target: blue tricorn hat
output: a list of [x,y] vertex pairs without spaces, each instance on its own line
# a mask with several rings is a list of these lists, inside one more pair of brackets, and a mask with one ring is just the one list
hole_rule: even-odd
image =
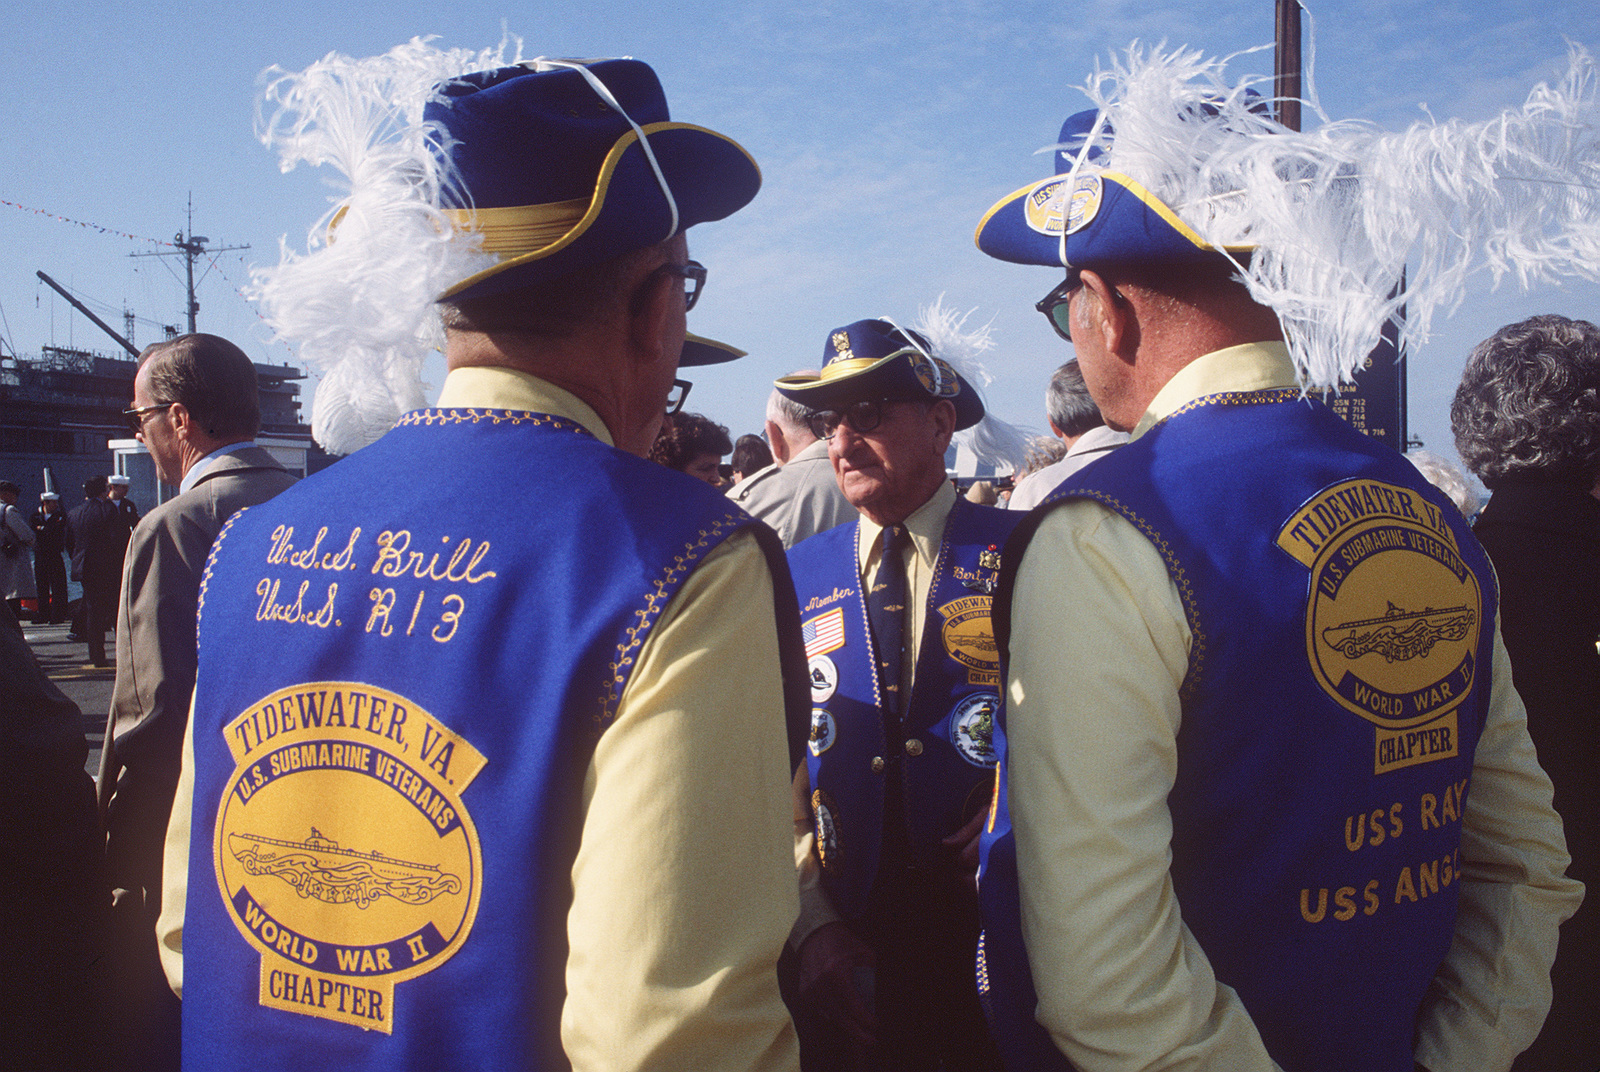
[[[1055,162],[1058,174],[1009,194],[989,209],[978,225],[974,239],[980,250],[993,257],[1015,263],[1092,269],[1117,264],[1150,263],[1175,264],[1215,262],[1222,255],[1168,205],[1132,177],[1103,168],[1112,133],[1104,123],[1092,141],[1075,178],[1071,174],[1079,150],[1098,122],[1099,112],[1093,109],[1071,115],[1062,126]],[[1227,246],[1228,253],[1247,253],[1251,246]]]
[[975,389],[949,363],[933,355],[925,337],[880,319],[860,320],[830,332],[824,348],[824,361],[819,374],[789,376],[775,380],[775,387],[783,395],[814,410],[837,409],[856,401],[883,399],[917,401],[950,400],[956,408],[956,431],[978,424],[986,410]]
[[441,297],[451,300],[491,296],[661,242],[693,225],[724,218],[747,204],[760,188],[760,170],[746,151],[730,138],[698,126],[671,122],[662,86],[649,65],[629,58],[591,61],[541,61],[460,76],[440,86],[424,110],[425,121],[436,125],[437,144],[453,165],[461,186],[445,211],[459,228],[483,233],[483,248],[500,262],[455,284]]

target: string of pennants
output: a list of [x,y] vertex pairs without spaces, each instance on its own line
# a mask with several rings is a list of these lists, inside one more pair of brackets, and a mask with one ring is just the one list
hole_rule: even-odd
[[116,229],[67,217],[0,198],[0,204],[49,219],[78,226],[104,234],[122,237],[137,241],[176,248],[172,242],[139,236]]
[[[164,246],[175,249],[180,248],[173,242],[136,235],[117,229],[75,219],[0,198],[0,206],[6,206],[59,222],[75,225],[101,234],[112,235],[150,244]],[[206,257],[213,270],[217,271],[234,291],[251,309],[258,320],[265,322],[259,310],[244,294],[241,288],[228,277],[215,256]],[[284,342],[279,339],[279,345],[293,357],[295,352]]]

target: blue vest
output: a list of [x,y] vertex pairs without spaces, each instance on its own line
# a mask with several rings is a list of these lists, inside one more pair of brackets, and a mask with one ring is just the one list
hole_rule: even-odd
[[[1357,433],[1324,406],[1280,390],[1204,397],[1060,487],[1017,533],[1005,553],[1013,569],[1044,511],[1069,499],[1090,498],[1130,520],[1160,550],[1182,597],[1193,639],[1182,699],[1176,782],[1168,798],[1174,828],[1171,873],[1182,914],[1222,982],[1236,989],[1274,1060],[1288,1070],[1410,1072],[1416,1014],[1451,941],[1456,915],[1461,818],[1475,747],[1488,710],[1496,597],[1488,561],[1456,509],[1400,456]],[[1035,998],[1018,923],[1015,856],[1007,809],[1003,728],[1001,788],[985,849],[980,892],[987,929],[980,956],[980,986],[1012,1069],[1070,1068],[1034,1021]],[[997,632],[1004,657],[1010,629],[1038,626],[1010,621],[1010,569],[997,598]]]
[[885,726],[856,554],[859,522],[840,526],[799,543],[790,552],[810,670],[812,713],[807,759],[824,885],[840,915],[852,919],[864,913],[882,857],[887,786],[900,786],[906,860],[917,867],[932,864],[940,855],[940,842],[986,805],[992,793],[995,758],[990,739],[1000,704],[1001,682],[989,611],[1003,544],[1024,515],[957,500],[948,515],[929,590],[912,691],[900,724]]
[[[734,532],[750,526],[769,557],[781,622],[795,618],[778,541],[708,486],[604,445],[572,422],[543,413],[455,409],[411,412],[381,440],[265,505],[236,514],[216,540],[202,590],[193,733],[195,788],[185,935],[184,1055],[186,1068],[568,1068],[559,1035],[572,864],[579,844],[582,778],[655,622],[701,561]],[[796,752],[806,723],[797,633],[788,625],[786,644]]]

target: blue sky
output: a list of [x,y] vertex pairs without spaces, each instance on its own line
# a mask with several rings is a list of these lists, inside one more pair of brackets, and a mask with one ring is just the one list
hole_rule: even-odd
[[[1041,428],[1043,382],[1070,352],[1031,306],[1056,280],[1050,271],[994,262],[972,247],[972,228],[994,199],[1045,174],[1048,157],[1033,155],[1086,100],[1077,89],[1096,63],[1135,40],[1190,45],[1217,56],[1272,42],[1272,0],[1175,5],[1096,0],[1075,4],[946,0],[920,2],[515,4],[390,2],[342,9],[290,0],[274,3],[10,5],[0,84],[12,132],[0,173],[0,344],[30,355],[45,343],[115,351],[115,345],[34,278],[40,268],[75,290],[120,330],[123,308],[133,309],[139,346],[184,317],[180,259],[128,256],[168,248],[71,223],[164,240],[185,226],[185,201],[193,195],[195,232],[250,250],[217,255],[200,289],[199,328],[232,337],[260,361],[294,363],[288,348],[268,342],[252,307],[236,294],[253,264],[276,262],[280,238],[303,250],[307,228],[328,208],[333,176],[302,168],[285,176],[252,133],[261,72],[272,65],[298,70],[330,51],[372,56],[416,35],[438,34],[441,47],[481,48],[498,42],[503,27],[524,38],[526,55],[641,57],[658,69],[675,118],[725,131],[746,146],[764,169],[763,193],[741,214],[691,231],[691,251],[712,273],[690,328],[750,350],[744,362],[698,372],[690,405],[741,432],[757,430],[772,378],[817,362],[829,328],[884,313],[904,323],[936,296],[992,326],[990,407],[1009,420]],[[1331,0],[1314,4],[1317,85],[1327,112],[1399,130],[1424,114],[1478,120],[1521,102],[1534,84],[1564,71],[1567,38],[1600,49],[1600,6],[1589,0],[1472,4]],[[1410,356],[1411,434],[1449,450],[1448,403],[1467,349],[1502,324],[1540,311],[1600,319],[1600,287],[1582,283],[1525,295],[1485,283]],[[1235,60],[1236,73],[1271,73],[1271,49]]]

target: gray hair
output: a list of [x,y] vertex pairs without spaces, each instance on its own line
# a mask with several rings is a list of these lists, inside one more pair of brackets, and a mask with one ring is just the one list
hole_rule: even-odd
[[215,439],[253,438],[259,433],[261,421],[257,371],[252,361],[237,345],[220,336],[195,332],[150,345],[141,354],[139,360],[148,370],[150,390],[158,403],[183,403],[205,434]]
[[1600,329],[1590,322],[1543,314],[1502,328],[1471,351],[1451,407],[1451,422],[1459,454],[1471,470],[1491,489],[1526,473],[1591,489],[1600,478]]
[[[810,435],[808,420],[810,409],[802,403],[786,397],[775,388],[769,396],[766,409],[766,419],[776,425],[787,433],[802,431]],[[790,376],[817,375],[816,370],[798,370]]]
[[1412,449],[1404,455],[1423,476],[1451,500],[1464,517],[1470,519],[1476,514],[1482,505],[1477,489],[1473,487],[1466,473],[1457,465],[1443,456],[1425,449]]
[[1063,459],[1068,449],[1062,440],[1053,436],[1034,436],[1029,439],[1027,452],[1022,466],[1013,473],[1013,478],[1018,480]]
[[1077,362],[1073,360],[1061,365],[1052,376],[1046,394],[1046,411],[1051,422],[1064,437],[1076,437],[1104,423],[1099,409],[1090,395]]

